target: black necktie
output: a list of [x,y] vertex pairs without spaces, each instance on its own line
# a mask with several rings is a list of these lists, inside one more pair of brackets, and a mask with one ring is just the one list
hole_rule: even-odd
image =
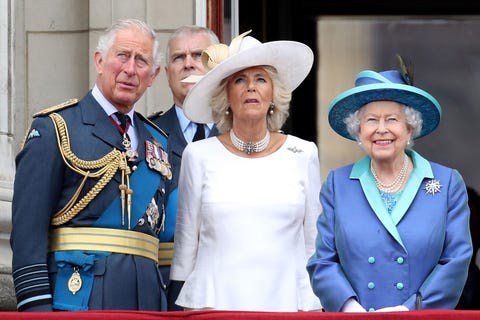
[[195,134],[192,141],[195,141],[200,140],[205,138],[205,132],[203,124],[196,123],[197,127]]
[[120,127],[121,127],[123,131],[122,133],[126,131],[127,129],[127,123],[129,123],[129,119],[128,115],[120,113],[121,112],[115,112],[115,114],[120,123]]
[[122,143],[126,149],[132,148],[131,147],[131,141],[129,136],[127,132],[128,130],[128,124],[130,123],[130,119],[128,115],[127,114],[123,114],[119,112],[115,112],[115,114],[120,123],[120,127],[121,129],[120,133],[122,134],[123,139]]

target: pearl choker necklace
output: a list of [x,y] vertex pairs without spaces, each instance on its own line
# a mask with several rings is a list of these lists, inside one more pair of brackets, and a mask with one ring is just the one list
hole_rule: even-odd
[[405,153],[404,161],[403,165],[399,173],[391,184],[385,184],[381,182],[377,175],[375,170],[374,170],[372,162],[370,164],[370,168],[376,185],[378,189],[382,192],[389,193],[393,193],[397,192],[401,188],[404,183],[407,173],[409,161],[408,163],[408,157]]
[[245,152],[249,155],[253,152],[258,153],[264,151],[267,147],[270,141],[270,132],[267,130],[265,137],[261,140],[257,142],[245,142],[239,139],[235,134],[232,128],[230,131],[230,138],[235,148],[243,152]]

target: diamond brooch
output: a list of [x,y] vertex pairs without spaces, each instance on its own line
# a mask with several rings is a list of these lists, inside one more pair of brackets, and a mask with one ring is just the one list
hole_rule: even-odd
[[440,192],[442,186],[438,180],[432,179],[425,184],[425,189],[426,193],[431,194],[432,196],[436,193]]

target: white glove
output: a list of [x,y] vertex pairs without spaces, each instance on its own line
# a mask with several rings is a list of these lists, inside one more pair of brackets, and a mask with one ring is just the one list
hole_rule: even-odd
[[344,312],[366,312],[366,310],[353,298],[349,298],[344,304],[341,310],[339,311]]
[[393,312],[404,311],[408,311],[410,310],[406,307],[402,305],[398,305],[398,306],[391,307],[387,307],[376,310],[374,311],[377,312]]

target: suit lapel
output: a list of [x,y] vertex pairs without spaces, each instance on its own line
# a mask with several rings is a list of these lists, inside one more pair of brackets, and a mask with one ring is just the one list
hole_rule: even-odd
[[410,177],[399,200],[396,205],[392,213],[392,219],[396,226],[398,224],[406,213],[408,209],[421,189],[421,185],[425,178],[434,178],[430,163],[413,150],[406,151],[411,158],[413,163],[414,168]]
[[182,156],[183,151],[187,145],[187,141],[185,139],[179,123],[179,121],[176,115],[176,111],[174,106],[168,110],[162,117],[162,122],[164,130],[168,132],[169,136],[169,143],[168,148],[172,153],[177,155],[178,157]]
[[138,159],[141,160],[145,159],[146,155],[146,148],[145,141],[152,141],[153,139],[152,135],[144,125],[142,121],[141,122],[138,115],[136,111],[134,119],[135,123],[135,128],[137,129],[138,145],[137,149],[138,155]]
[[399,233],[389,213],[388,212],[372,177],[369,169],[370,165],[370,158],[367,156],[354,165],[350,178],[355,178],[359,179],[364,193],[373,211],[381,223],[397,242],[405,248]]
[[211,137],[219,135],[219,132],[215,124],[210,131],[210,133],[208,137]]
[[[90,93],[81,101],[83,119],[84,123],[92,126],[92,134],[111,146],[116,148],[119,150],[123,150],[122,139],[121,134],[102,108]],[[137,130],[138,140],[138,159],[142,161],[145,157],[145,140],[152,140],[152,137],[150,133],[146,128],[136,112],[134,113],[135,129]]]
[[120,150],[123,150],[122,139],[121,134],[115,126],[102,108],[96,100],[95,100],[90,92],[81,102],[82,111],[82,115],[84,123],[88,125],[92,125],[92,134],[105,142],[110,145]]

